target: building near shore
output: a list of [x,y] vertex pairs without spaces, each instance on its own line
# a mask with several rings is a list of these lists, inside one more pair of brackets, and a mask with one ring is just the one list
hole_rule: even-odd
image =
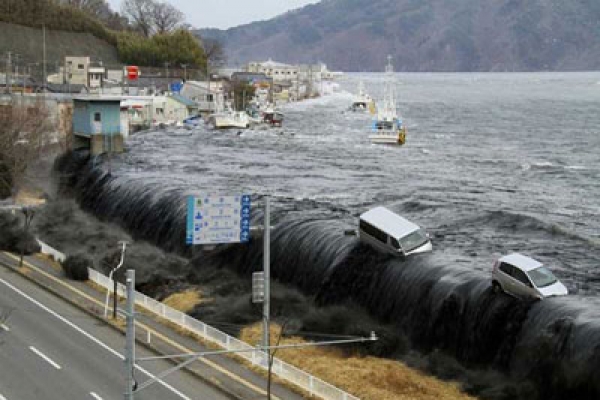
[[72,124],[73,146],[74,149],[83,148],[89,148],[92,155],[97,155],[109,152],[123,152],[122,118],[121,107],[121,98],[115,97],[116,98],[90,96],[90,97],[73,98],[73,120]]

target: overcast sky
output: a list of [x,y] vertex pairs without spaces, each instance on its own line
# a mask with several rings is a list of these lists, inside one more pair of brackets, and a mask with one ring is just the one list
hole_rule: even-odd
[[[268,19],[292,9],[298,8],[311,3],[316,3],[320,0],[166,0],[185,14],[188,23],[197,28],[203,28],[214,27],[224,29],[260,20]],[[121,4],[122,0],[108,0],[113,10],[120,11]]]

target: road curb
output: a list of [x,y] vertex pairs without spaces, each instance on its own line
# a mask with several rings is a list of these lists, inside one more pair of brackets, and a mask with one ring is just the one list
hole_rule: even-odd
[[[109,322],[94,312],[68,296],[64,295],[58,290],[46,285],[29,275],[18,270],[18,267],[13,266],[0,259],[0,264],[11,271],[18,274],[38,287],[58,297],[92,317],[101,322],[105,325],[124,335],[125,330]],[[244,400],[246,399],[232,392],[225,387],[205,377],[193,370],[184,367],[181,370],[187,373],[222,392],[225,395],[233,400]],[[136,338],[136,343],[158,356],[169,355],[163,353],[153,346]],[[180,364],[170,357],[165,359],[173,365]]]

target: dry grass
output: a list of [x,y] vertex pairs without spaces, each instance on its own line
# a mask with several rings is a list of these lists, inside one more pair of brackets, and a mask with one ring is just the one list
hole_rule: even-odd
[[26,206],[37,206],[42,205],[47,201],[43,197],[43,191],[39,189],[35,188],[21,188],[15,196],[14,200],[17,205]]
[[173,294],[164,299],[162,302],[166,305],[182,312],[187,313],[193,310],[195,306],[205,301],[201,298],[201,294],[198,290],[190,289],[183,292]]
[[[475,399],[459,391],[457,384],[445,382],[412,369],[400,362],[372,357],[346,357],[338,349],[322,347],[308,347],[304,348],[277,351],[276,357],[300,368],[346,391],[366,400],[394,400],[409,399],[414,400],[463,399]],[[245,328],[241,331],[241,340],[251,343],[255,343],[261,339],[261,324]],[[280,344],[305,343],[300,337],[282,338]],[[274,344],[279,334],[279,327],[271,327],[272,344]]]

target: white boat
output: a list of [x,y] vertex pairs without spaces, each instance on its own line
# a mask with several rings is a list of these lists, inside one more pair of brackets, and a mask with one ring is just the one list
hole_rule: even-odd
[[221,111],[216,112],[208,116],[208,123],[216,129],[229,129],[233,128],[244,129],[249,128],[251,123],[250,119],[248,115],[245,111],[234,111],[231,107],[226,105],[224,109]]
[[373,132],[369,137],[372,143],[379,144],[385,144],[404,145],[406,138],[406,128],[403,124],[402,119],[397,110],[394,87],[393,67],[391,63],[391,56],[388,56],[388,64],[386,67],[386,82],[384,92],[383,101],[377,105],[376,116],[373,121],[372,128]]
[[352,104],[350,108],[351,111],[365,111],[371,107],[372,107],[373,100],[370,95],[367,94],[364,89],[364,85],[362,81],[360,81],[358,87],[358,94],[354,96]]

